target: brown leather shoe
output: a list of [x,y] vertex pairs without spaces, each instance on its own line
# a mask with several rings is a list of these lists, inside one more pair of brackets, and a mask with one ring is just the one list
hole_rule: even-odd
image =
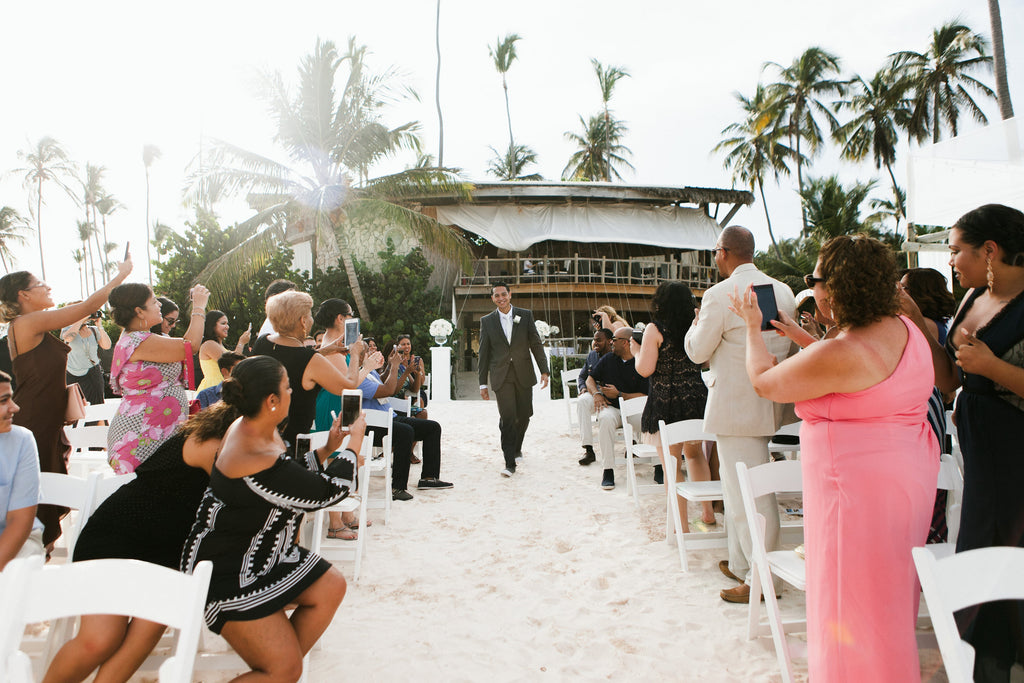
[[[724,600],[731,603],[736,603],[749,604],[750,586],[744,583],[739,586],[729,589],[723,589],[720,593],[720,597]],[[762,603],[765,600],[763,592],[761,598]],[[777,599],[782,597],[777,595]]]
[[731,571],[729,567],[728,560],[723,560],[719,562],[718,566],[722,574],[731,579],[743,585],[744,580],[737,576]]

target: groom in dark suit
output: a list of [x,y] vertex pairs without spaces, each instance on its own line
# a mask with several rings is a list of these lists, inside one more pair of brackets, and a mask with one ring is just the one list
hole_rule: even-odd
[[537,381],[530,355],[532,353],[541,372],[541,388],[547,388],[549,376],[547,361],[531,310],[512,307],[510,290],[506,284],[499,282],[492,287],[491,297],[498,310],[484,316],[480,322],[479,365],[479,378],[481,397],[489,401],[488,375],[498,403],[501,443],[505,464],[502,476],[511,477],[516,470],[516,458],[521,455],[522,442],[532,414],[532,388]]

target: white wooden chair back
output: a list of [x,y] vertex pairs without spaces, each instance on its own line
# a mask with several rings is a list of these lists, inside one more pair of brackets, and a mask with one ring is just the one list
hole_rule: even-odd
[[70,529],[65,533],[64,540],[67,550],[68,561],[72,559],[75,543],[93,508],[94,494],[100,475],[95,472],[84,478],[57,473],[44,472],[40,474],[40,504],[56,505],[69,508],[76,512]]
[[967,683],[973,681],[974,649],[961,639],[954,617],[955,612],[970,606],[996,601],[1024,599],[1024,548],[996,546],[958,553],[939,559],[927,548],[913,548],[912,553],[948,679],[953,683]]
[[0,614],[0,680],[8,681],[31,680],[32,673],[30,660],[19,648],[25,625],[23,618],[28,594],[29,578],[32,573],[41,570],[43,563],[42,555],[11,560],[0,574],[0,604],[3,608]]
[[87,614],[113,614],[130,616],[157,622],[179,630],[176,648],[173,655],[160,665],[159,678],[160,683],[187,683],[191,681],[199,639],[203,626],[203,613],[213,564],[205,561],[198,564],[191,575],[157,565],[134,560],[101,559],[43,568],[30,574],[22,619],[23,625]]
[[[373,427],[384,431],[381,449],[381,458],[369,460],[369,471],[371,476],[380,474],[384,477],[383,496],[383,501],[370,501],[369,506],[375,508],[383,508],[385,512],[385,524],[389,523],[392,498],[391,488],[393,459],[392,436],[391,424],[392,420],[391,411],[365,410],[365,419],[368,428]],[[369,481],[366,490],[366,495],[369,495]]]
[[76,424],[84,427],[84,423],[100,421],[111,421],[117,412],[122,400],[118,398],[112,399],[107,398],[102,404],[88,404],[85,408],[85,418]]
[[633,495],[635,507],[640,510],[639,493],[662,493],[662,484],[648,484],[638,485],[636,470],[636,464],[656,465],[660,463],[655,445],[641,443],[639,431],[634,429],[634,425],[639,425],[641,416],[646,405],[647,397],[643,396],[637,398],[620,400],[620,410],[625,448],[627,477],[627,494]]
[[108,443],[107,438],[109,429],[109,425],[90,425],[88,426],[70,426],[64,428],[66,436],[71,446],[68,462],[68,469],[70,473],[83,478],[94,472],[110,472],[107,449]]
[[953,455],[945,453],[941,455],[937,485],[937,489],[948,490],[946,511],[947,533],[947,543],[955,547],[960,525],[960,518],[963,490],[963,477],[955,459]]
[[741,496],[751,538],[751,569],[750,600],[748,608],[748,638],[752,639],[765,632],[760,623],[761,595],[764,594],[769,630],[773,639],[783,682],[790,683],[795,679],[786,628],[806,630],[806,621],[783,623],[774,588],[773,573],[800,590],[806,590],[805,561],[790,550],[768,552],[765,545],[766,520],[763,515],[757,512],[755,500],[764,495],[786,492],[802,492],[802,464],[794,460],[782,460],[749,468],[742,462],[736,464]]
[[411,397],[407,396],[405,398],[389,397],[389,403],[391,408],[394,413],[409,417],[411,416]]
[[566,370],[561,371],[562,395],[566,406],[568,425],[568,432],[571,436],[576,428],[578,428],[576,412],[576,404],[578,401],[578,395],[574,396],[574,392],[578,392],[578,379],[583,369],[578,369]]

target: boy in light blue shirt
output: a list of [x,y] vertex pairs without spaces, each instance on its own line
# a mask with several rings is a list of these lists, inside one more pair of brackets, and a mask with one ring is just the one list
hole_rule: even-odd
[[36,517],[39,494],[40,469],[36,444],[33,435],[29,430],[13,424],[13,417],[20,409],[14,402],[10,376],[0,371],[0,571],[11,560],[17,557],[43,554],[42,536],[43,526]]

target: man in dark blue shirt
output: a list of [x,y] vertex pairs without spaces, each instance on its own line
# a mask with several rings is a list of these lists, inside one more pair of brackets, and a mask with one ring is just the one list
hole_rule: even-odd
[[[609,490],[614,488],[614,448],[615,432],[622,424],[619,403],[619,399],[628,399],[648,395],[648,380],[637,373],[630,345],[633,329],[628,327],[621,327],[613,333],[612,352],[601,359],[586,381],[588,391],[593,395],[594,410],[598,415],[599,440],[603,473],[601,488]],[[638,433],[640,428],[639,418],[633,426]]]
[[580,428],[582,445],[585,451],[584,457],[579,460],[579,465],[588,465],[595,462],[596,458],[593,448],[593,431],[592,416],[594,412],[594,405],[593,396],[588,392],[586,382],[601,358],[611,353],[613,332],[606,328],[600,328],[594,334],[592,348],[585,361],[578,379],[578,398],[576,406]]

